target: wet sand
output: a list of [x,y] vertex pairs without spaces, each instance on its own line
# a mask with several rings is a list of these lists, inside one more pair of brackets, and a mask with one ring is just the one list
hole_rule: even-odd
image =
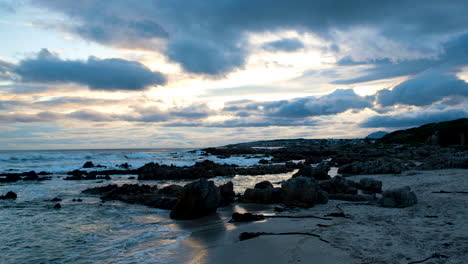
[[[258,207],[247,205],[239,205],[219,210],[218,216],[209,221],[205,218],[179,226],[193,230],[192,235],[182,243],[195,250],[188,263],[367,263],[407,263],[424,259],[437,252],[449,258],[429,260],[425,263],[465,263],[468,253],[468,194],[437,194],[432,191],[468,191],[468,170],[458,169],[428,171],[412,171],[397,175],[366,175],[349,177],[348,179],[357,180],[364,177],[374,178],[383,181],[383,190],[409,185],[418,197],[418,204],[412,207],[397,209],[358,204],[342,201],[331,201],[324,205],[318,205],[313,208],[281,213],[287,215],[311,215],[323,216],[332,212],[338,212],[336,205],[340,204],[348,218],[334,218],[330,221],[310,218],[302,219],[273,219],[252,223],[227,223],[233,210],[242,212],[246,206],[249,212],[273,214],[272,206]],[[299,235],[273,236],[262,236],[241,242],[238,235],[243,232],[312,232],[331,242],[328,244],[315,237],[310,237]],[[318,227],[320,223],[329,227]]]

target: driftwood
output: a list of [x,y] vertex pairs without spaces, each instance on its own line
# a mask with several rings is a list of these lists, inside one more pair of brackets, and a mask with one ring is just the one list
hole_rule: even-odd
[[410,262],[407,264],[414,264],[421,263],[433,258],[439,258],[437,259],[444,258],[448,258],[448,256],[437,253],[435,253],[429,257],[426,258],[422,260]]
[[241,241],[250,239],[261,236],[262,235],[303,235],[316,237],[320,239],[322,241],[327,243],[331,243],[330,242],[322,238],[321,237],[321,236],[316,234],[305,232],[284,232],[280,233],[264,232],[244,232],[240,234],[239,238]]
[[259,214],[243,213],[245,214],[238,213],[234,213],[230,222],[243,222],[260,221],[265,219],[266,218],[314,218],[324,220],[332,220],[331,218],[319,217],[321,216],[307,215],[296,216],[286,215],[267,215]]
[[450,194],[454,193],[461,194],[468,194],[468,191],[447,191],[442,190],[438,191],[435,191],[431,193],[444,194]]

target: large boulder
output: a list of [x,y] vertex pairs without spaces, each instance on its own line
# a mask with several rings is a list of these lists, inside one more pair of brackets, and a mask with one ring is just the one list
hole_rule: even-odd
[[225,206],[230,204],[234,202],[235,198],[234,186],[231,180],[225,184],[218,187],[219,189],[220,194],[221,198],[220,206]]
[[374,194],[375,193],[381,193],[382,191],[382,182],[371,178],[364,178],[360,180],[358,188],[363,190],[366,193]]
[[330,162],[322,162],[315,167],[314,167],[310,165],[306,165],[305,167],[300,169],[293,177],[297,177],[301,176],[308,177],[312,178],[316,180],[326,180],[331,178],[328,174],[328,173],[331,167],[329,163]]
[[357,184],[355,182],[351,181],[339,176],[336,176],[329,180],[322,181],[319,183],[320,187],[328,193],[331,194],[345,194],[356,195],[358,191],[356,187]]
[[396,208],[402,208],[412,206],[416,204],[417,202],[417,198],[414,192],[411,191],[410,187],[406,186],[401,188],[390,190],[384,191],[382,195],[384,196],[379,200],[379,205],[383,207]]
[[208,181],[205,179],[199,179],[199,180],[186,185],[183,190],[175,206],[170,213],[170,217],[174,219],[186,220],[187,219],[195,219],[215,212],[220,203],[221,199],[219,190],[212,181]]
[[240,199],[241,202],[246,203],[253,203],[266,204],[277,203],[281,202],[281,188],[274,188],[271,182],[267,181],[263,181],[256,184],[254,188],[249,188],[245,190],[244,195]]
[[313,180],[309,178],[305,177],[295,177],[297,178],[292,178],[282,183],[281,191],[282,201],[285,205],[290,206],[304,207],[305,208],[312,207],[316,202],[317,194],[319,187],[317,183]]
[[183,186],[173,184],[168,186],[167,186],[160,189],[159,192],[161,194],[166,196],[175,197],[179,197],[183,190]]

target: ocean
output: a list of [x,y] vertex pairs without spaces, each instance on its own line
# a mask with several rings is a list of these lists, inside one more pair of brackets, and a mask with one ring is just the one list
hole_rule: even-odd
[[[187,166],[206,159],[216,162],[248,166],[256,164],[264,157],[252,155],[231,157],[226,159],[203,155],[203,151],[186,149],[111,149],[107,150],[56,150],[0,151],[0,172],[5,173],[24,172],[33,170],[37,172],[44,171],[53,173],[51,180],[36,182],[21,181],[13,183],[0,183],[0,196],[11,190],[19,195],[16,200],[0,200],[0,264],[42,263],[188,263],[197,250],[185,243],[196,231],[209,230],[217,226],[225,226],[231,209],[221,209],[219,215],[207,224],[196,227],[187,222],[173,220],[169,218],[169,211],[115,201],[102,203],[98,197],[80,193],[83,189],[111,184],[135,183],[157,185],[161,187],[171,184],[184,185],[192,181],[140,181],[128,178],[135,175],[112,175],[112,179],[107,181],[66,181],[62,179],[68,171],[81,168],[86,161],[91,161],[96,165],[106,166],[101,169],[117,169],[120,164],[127,163],[133,168],[137,168],[149,162]],[[218,185],[223,184],[230,180],[234,182],[235,192],[240,193],[260,181],[269,180],[276,183],[290,178],[294,172],[282,174],[254,176],[217,177],[212,180]],[[59,196],[62,207],[59,211],[52,208],[56,202],[50,200]]]

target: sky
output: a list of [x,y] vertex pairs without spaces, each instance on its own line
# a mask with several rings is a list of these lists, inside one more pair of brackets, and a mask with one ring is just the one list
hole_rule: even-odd
[[112,0],[0,0],[0,134],[0,149],[129,148],[177,147],[190,148],[214,146],[257,140],[287,138],[358,138],[377,131],[392,131],[429,123],[468,117],[468,7],[466,0],[439,1],[431,0],[394,1],[302,0],[289,1],[266,0]]

